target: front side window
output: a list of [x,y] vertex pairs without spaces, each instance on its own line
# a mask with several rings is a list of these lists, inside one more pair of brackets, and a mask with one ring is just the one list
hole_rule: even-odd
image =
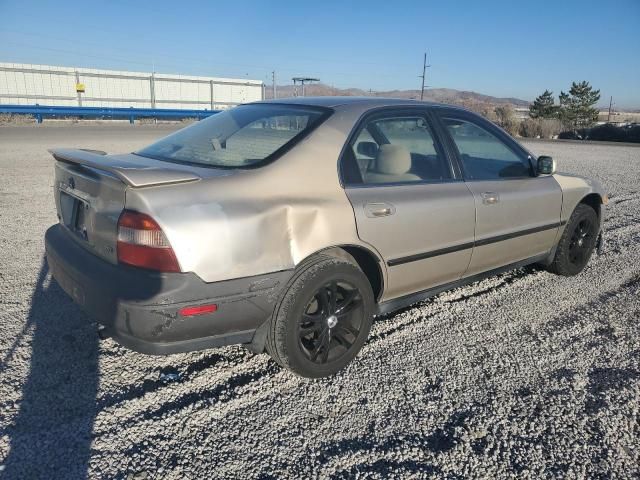
[[392,116],[383,118],[375,118],[365,123],[353,140],[346,148],[343,158],[343,176],[346,183],[353,184],[387,184],[432,181],[442,181],[451,178],[451,173],[447,159],[437,147],[431,129],[423,116]]
[[293,105],[259,104],[249,104],[219,113],[168,136],[135,153],[142,156],[181,163],[185,163],[222,168],[249,168],[268,160],[319,124],[326,117],[326,110]]
[[459,152],[466,178],[477,180],[486,180],[510,178],[520,178],[530,176],[530,167],[527,159],[522,158],[514,152],[502,141],[487,130],[472,122],[463,119],[451,118],[444,118],[443,121]]

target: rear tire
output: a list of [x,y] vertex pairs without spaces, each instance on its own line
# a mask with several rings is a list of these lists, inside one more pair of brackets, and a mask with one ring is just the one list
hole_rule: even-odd
[[572,214],[558,244],[554,258],[552,262],[547,268],[549,272],[565,276],[571,276],[579,274],[586,266],[592,254],[597,241],[599,230],[599,224],[597,215],[593,208],[585,204],[579,204]]
[[299,375],[310,378],[330,376],[342,369],[355,357],[366,341],[372,324],[374,300],[371,284],[358,266],[345,259],[319,254],[302,263],[287,286],[271,320],[266,344],[268,352],[278,364]]

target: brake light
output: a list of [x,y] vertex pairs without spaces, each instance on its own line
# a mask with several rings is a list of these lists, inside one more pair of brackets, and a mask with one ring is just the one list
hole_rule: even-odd
[[121,214],[118,221],[117,255],[119,263],[165,272],[177,272],[181,271],[173,250],[160,226],[149,215],[125,209]]

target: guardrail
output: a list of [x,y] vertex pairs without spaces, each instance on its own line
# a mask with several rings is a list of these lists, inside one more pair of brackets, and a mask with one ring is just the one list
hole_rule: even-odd
[[220,110],[196,110],[174,109],[140,108],[96,107],[76,107],[58,106],[30,105],[0,105],[0,113],[22,115],[30,115],[36,118],[37,123],[42,123],[43,119],[48,118],[57,118],[72,117],[96,119],[128,119],[132,125],[136,118],[145,118],[168,119],[178,120],[188,118],[195,118],[199,120],[220,112]]

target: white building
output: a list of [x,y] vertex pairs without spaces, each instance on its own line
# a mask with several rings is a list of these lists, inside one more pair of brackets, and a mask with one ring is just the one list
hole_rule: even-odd
[[162,108],[185,109],[222,109],[229,108],[238,104],[261,100],[263,93],[263,81],[256,80],[177,75],[146,72],[136,72],[8,63],[0,63],[0,104],[111,107]]

